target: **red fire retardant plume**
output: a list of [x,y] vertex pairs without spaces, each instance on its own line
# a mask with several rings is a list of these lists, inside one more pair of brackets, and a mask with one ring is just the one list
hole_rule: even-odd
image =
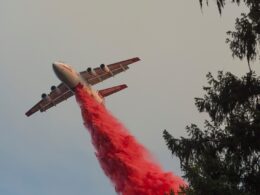
[[170,173],[164,173],[160,166],[153,162],[148,151],[140,144],[137,141],[117,119],[110,114],[103,105],[99,104],[79,86],[76,89],[76,98],[80,106],[84,123],[91,135],[93,144],[96,150],[96,155],[104,172],[110,179],[115,186],[116,192],[121,195],[161,195],[168,194],[171,189],[176,193],[181,185],[185,185],[185,182],[180,178]]

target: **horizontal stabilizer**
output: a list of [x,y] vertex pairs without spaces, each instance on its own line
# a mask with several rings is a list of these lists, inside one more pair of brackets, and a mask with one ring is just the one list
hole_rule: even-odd
[[123,85],[116,86],[109,88],[101,90],[98,91],[99,95],[103,97],[105,97],[117,92],[122,90],[128,87],[126,86],[128,85],[123,84]]

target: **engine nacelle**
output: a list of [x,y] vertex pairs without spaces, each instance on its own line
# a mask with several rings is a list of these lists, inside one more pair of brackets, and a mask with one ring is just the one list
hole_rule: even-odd
[[41,95],[42,99],[46,99],[47,98],[47,94],[44,93]]
[[96,75],[98,74],[94,71],[96,70],[93,70],[90,66],[88,69],[87,67],[87,72],[92,75]]
[[101,64],[100,67],[103,71],[108,72],[106,73],[110,72],[110,70],[105,64]]
[[51,100],[50,96],[44,93],[41,95],[42,99],[42,100],[47,101],[51,101]]
[[58,94],[62,91],[60,89],[55,86],[52,86],[51,89],[52,93]]
[[55,86],[51,86],[51,91],[53,91],[58,87]]

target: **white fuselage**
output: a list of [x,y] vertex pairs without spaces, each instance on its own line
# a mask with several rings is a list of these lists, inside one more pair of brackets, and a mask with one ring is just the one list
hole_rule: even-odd
[[60,62],[56,62],[54,63],[53,64],[53,69],[56,75],[66,86],[70,88],[70,90],[74,91],[77,86],[81,84],[86,92],[94,98],[97,102],[101,103],[103,102],[103,98],[99,95],[97,91],[93,89],[92,88],[85,80],[81,78],[80,74],[76,71],[70,66],[66,64]]

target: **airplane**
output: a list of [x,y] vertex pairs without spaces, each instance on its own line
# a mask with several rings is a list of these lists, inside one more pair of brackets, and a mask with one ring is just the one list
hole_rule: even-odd
[[92,88],[91,86],[101,82],[120,73],[130,68],[127,66],[140,60],[137,56],[134,58],[118,62],[108,65],[102,64],[98,67],[93,69],[90,67],[85,70],[79,73],[73,69],[70,65],[60,62],[56,62],[52,63],[54,72],[61,82],[58,86],[51,86],[51,91],[48,95],[43,93],[41,97],[41,100],[25,113],[28,117],[37,112],[37,111],[44,112],[54,106],[60,103],[74,95],[75,88],[80,85],[85,88],[83,89],[94,98],[97,102],[102,104],[104,101],[104,97],[108,96],[112,94],[127,88],[125,84],[97,91]]

